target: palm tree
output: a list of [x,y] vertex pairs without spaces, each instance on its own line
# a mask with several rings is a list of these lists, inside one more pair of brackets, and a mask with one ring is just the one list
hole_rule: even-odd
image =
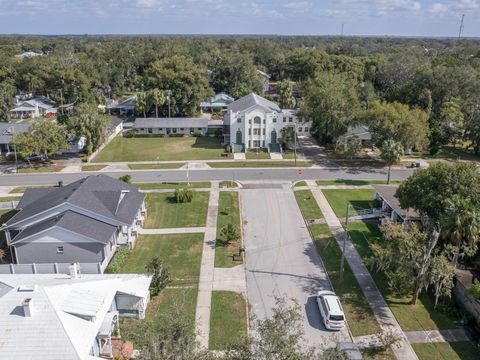
[[454,256],[454,263],[455,265],[460,254],[460,249],[466,250],[475,248],[475,244],[480,240],[480,211],[470,200],[456,196],[455,196],[447,200],[447,210],[444,219],[444,226],[446,234],[450,236],[455,245],[460,248]]
[[143,117],[145,118],[146,117],[147,103],[147,97],[145,93],[146,92],[139,92],[137,95],[137,97],[136,106],[139,111],[143,113]]
[[155,117],[159,118],[158,117],[158,107],[163,105],[165,102],[166,97],[165,96],[165,92],[159,89],[151,89],[149,95],[151,103],[155,105]]
[[158,118],[158,107],[163,105],[165,102],[166,98],[165,93],[161,90],[154,88],[149,92],[149,96],[151,100],[151,103],[155,104],[156,118]]
[[390,139],[391,140],[386,140],[382,143],[381,150],[381,156],[380,154],[381,159],[385,161],[388,167],[388,171],[387,184],[391,183],[390,182],[391,172],[391,166],[400,160],[404,153],[403,147],[401,143],[395,141]]

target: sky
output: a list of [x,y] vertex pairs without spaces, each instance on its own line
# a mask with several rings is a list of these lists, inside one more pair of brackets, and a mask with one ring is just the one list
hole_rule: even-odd
[[464,37],[480,37],[480,0],[0,0],[0,34],[269,34],[292,35],[339,35],[344,24],[344,35],[443,36],[458,37],[461,18],[465,13]]

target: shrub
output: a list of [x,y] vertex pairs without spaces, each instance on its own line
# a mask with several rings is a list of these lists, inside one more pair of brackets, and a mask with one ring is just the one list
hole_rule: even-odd
[[177,133],[175,134],[172,133],[167,136],[172,137],[184,137],[184,134],[180,133]]
[[477,300],[480,300],[480,283],[476,278],[473,284],[470,288],[469,291],[472,296]]
[[146,266],[146,270],[149,275],[152,275],[152,280],[150,284],[150,288],[149,288],[151,296],[157,296],[160,292],[163,289],[167,286],[170,281],[169,278],[169,273],[163,264],[161,260],[157,257],[152,258]]
[[240,236],[237,230],[234,225],[230,224],[226,224],[221,230],[221,237],[222,235],[224,245],[227,246],[232,242],[238,240]]
[[131,175],[126,174],[126,175],[121,176],[118,178],[119,180],[124,182],[128,184],[132,183],[131,182]]
[[191,189],[183,188],[179,188],[175,190],[175,198],[177,203],[188,203],[192,202],[193,199],[195,194],[195,191]]
[[107,273],[117,273],[120,271],[124,264],[128,255],[129,251],[128,247],[121,247],[116,253],[106,269]]
[[83,156],[82,157],[82,162],[87,163],[88,161],[89,156],[85,155]]

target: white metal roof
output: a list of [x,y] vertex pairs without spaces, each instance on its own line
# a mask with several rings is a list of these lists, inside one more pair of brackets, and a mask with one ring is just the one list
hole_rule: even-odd
[[[63,274],[38,275],[0,275],[0,341],[1,357],[7,359],[50,359],[54,360],[73,359],[90,359],[89,354],[91,348],[111,307],[112,302],[117,292],[141,294],[148,294],[148,288],[151,278],[145,275],[127,274],[90,275],[82,274],[77,280]],[[33,316],[25,317],[23,312],[22,303],[26,298],[31,298],[33,306]],[[19,286],[28,287],[36,284],[35,291],[18,291]],[[81,315],[96,313],[95,318],[90,321]],[[77,299],[77,297],[92,296],[94,299]]]

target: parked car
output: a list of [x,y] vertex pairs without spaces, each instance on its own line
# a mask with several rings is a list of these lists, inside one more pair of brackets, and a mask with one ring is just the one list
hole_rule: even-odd
[[33,162],[42,161],[46,160],[46,157],[43,155],[32,155],[24,158],[24,161],[27,162]]
[[322,290],[317,293],[317,302],[325,327],[329,330],[339,330],[346,326],[344,312],[342,307],[340,301],[339,297],[333,292],[328,290]]

